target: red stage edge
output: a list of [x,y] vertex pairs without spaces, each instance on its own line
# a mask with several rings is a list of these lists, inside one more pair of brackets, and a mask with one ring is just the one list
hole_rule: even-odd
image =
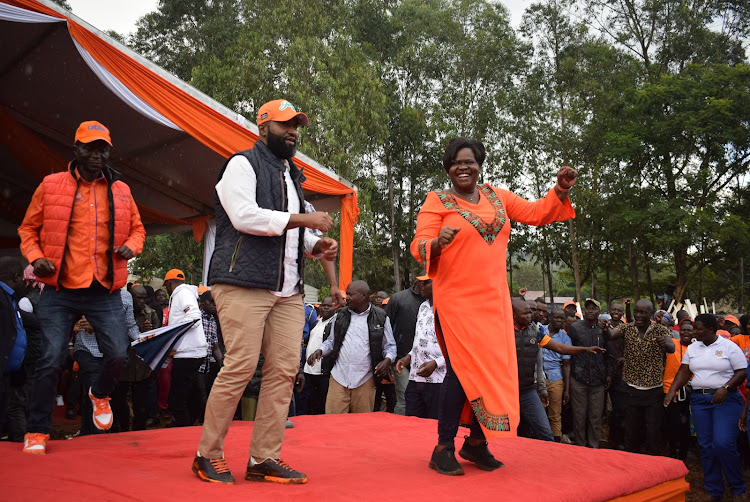
[[[92,436],[49,442],[47,456],[24,454],[20,443],[0,443],[0,470],[3,474],[4,501],[73,500],[92,492],[100,501],[169,501],[208,500],[212,502],[254,499],[259,500],[386,500],[476,500],[581,502],[610,500],[618,502],[683,501],[689,488],[684,478],[688,471],[682,462],[673,459],[632,454],[613,450],[598,450],[515,437],[489,440],[490,449],[506,466],[488,473],[459,458],[466,475],[454,477],[440,475],[426,466],[437,439],[436,421],[383,413],[292,417],[296,427],[287,430],[281,458],[294,468],[306,473],[310,481],[303,485],[280,485],[243,480],[253,422],[233,422],[225,443],[225,456],[237,482],[231,486],[201,482],[190,470],[202,429],[198,427],[163,429]],[[466,430],[461,429],[455,444],[460,447]]]

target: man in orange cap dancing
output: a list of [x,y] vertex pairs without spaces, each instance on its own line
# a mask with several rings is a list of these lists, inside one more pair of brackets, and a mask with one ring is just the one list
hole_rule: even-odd
[[216,222],[216,245],[209,269],[208,283],[212,288],[227,352],[224,357],[224,365],[214,383],[207,403],[201,439],[192,468],[199,478],[209,482],[233,484],[234,478],[223,455],[224,440],[241,396],[256,367],[261,349],[265,358],[263,374],[245,479],[290,484],[306,483],[306,475],[294,469],[279,459],[294,381],[300,366],[300,351],[305,315],[302,298],[304,257],[309,256],[333,261],[339,246],[332,238],[315,236],[304,228],[329,231],[334,223],[326,212],[305,213],[301,184],[305,178],[293,161],[298,138],[298,127],[308,125],[308,117],[286,100],[275,100],[260,106],[257,119],[259,138],[253,148],[231,156],[220,172],[215,192]]
[[112,145],[109,130],[97,121],[82,122],[76,131],[74,150],[75,160],[69,163],[67,170],[46,176],[35,192],[18,232],[21,238],[21,251],[33,266],[36,277],[48,286],[40,296],[38,316],[41,324],[43,353],[38,362],[29,402],[29,414],[23,452],[45,454],[59,374],[62,369],[71,332],[76,321],[84,314],[97,335],[99,348],[103,355],[102,371],[87,393],[92,403],[94,425],[101,430],[110,429],[113,419],[109,398],[127,361],[128,338],[122,301],[119,290],[127,284],[127,261],[143,250],[145,231],[128,185],[119,180],[120,174],[107,165]]

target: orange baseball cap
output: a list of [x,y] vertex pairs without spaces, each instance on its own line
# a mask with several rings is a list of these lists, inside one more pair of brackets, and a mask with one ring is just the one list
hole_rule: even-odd
[[564,303],[563,308],[569,306],[569,305],[576,306],[577,306],[576,302],[575,302],[571,300]]
[[170,269],[165,276],[164,280],[165,282],[169,280],[174,279],[185,280],[185,276],[183,272],[181,270],[177,269]]
[[111,147],[112,145],[109,131],[102,123],[95,121],[88,121],[80,123],[75,135],[75,142],[88,143],[98,140],[105,140]]
[[728,321],[736,325],[736,326],[740,326],[740,322],[739,321],[735,316],[730,314],[731,315],[726,315],[724,318],[725,322]]
[[297,111],[295,107],[288,100],[281,99],[268,102],[261,106],[258,112],[256,125],[260,125],[270,121],[284,122],[296,117],[300,126],[308,126],[309,120],[306,114]]
[[211,290],[211,288],[201,284],[201,285],[198,286],[197,291],[197,292],[199,295],[203,293]]

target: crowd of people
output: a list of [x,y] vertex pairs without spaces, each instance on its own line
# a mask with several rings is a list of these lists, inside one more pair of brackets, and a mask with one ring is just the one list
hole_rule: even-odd
[[[232,419],[255,420],[245,479],[290,484],[307,482],[307,477],[279,459],[285,430],[295,415],[388,412],[437,420],[438,440],[428,465],[442,475],[465,474],[456,459],[454,441],[461,423],[470,428],[458,455],[486,471],[504,466],[489,450],[486,438],[509,433],[594,448],[601,446],[686,460],[696,435],[708,493],[721,498],[726,476],[733,494],[744,493],[737,442],[747,423],[745,375],[750,353],[750,316],[669,314],[644,299],[612,303],[604,314],[597,299],[555,306],[540,298],[530,301],[508,291],[505,272],[510,220],[538,226],[576,216],[567,194],[576,182],[576,170],[561,168],[554,188],[541,200],[531,203],[508,191],[476,183],[486,154],[482,143],[461,137],[450,142],[442,160],[452,187],[430,193],[420,211],[411,253],[425,268],[412,287],[390,296],[357,279],[339,292],[333,263],[338,243],[320,234],[331,229],[333,219],[306,206],[300,186],[305,176],[293,165],[298,129],[309,120],[285,99],[263,104],[258,113],[259,142],[226,160],[215,188],[216,244],[205,285],[191,285],[177,267],[165,274],[162,288],[127,283],[127,261],[143,249],[145,232],[129,188],[107,164],[112,144],[108,129],[98,122],[82,122],[75,135],[74,159],[65,171],[46,177],[34,195],[19,232],[27,266],[18,258],[0,257],[0,312],[2,316],[2,425],[8,440],[23,442],[25,453],[46,454],[55,403],[67,405],[66,416],[81,415],[80,435],[145,429],[166,416],[170,427],[203,425],[192,471],[203,481],[234,484],[222,449]],[[161,367],[153,371],[129,347],[144,331],[194,321]],[[317,304],[303,302],[304,257],[320,259],[330,284],[330,295]]]

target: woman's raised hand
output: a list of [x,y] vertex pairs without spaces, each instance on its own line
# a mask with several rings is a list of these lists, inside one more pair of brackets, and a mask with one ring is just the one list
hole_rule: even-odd
[[438,243],[441,249],[446,248],[455,238],[460,229],[455,227],[446,226],[442,227],[438,236]]

